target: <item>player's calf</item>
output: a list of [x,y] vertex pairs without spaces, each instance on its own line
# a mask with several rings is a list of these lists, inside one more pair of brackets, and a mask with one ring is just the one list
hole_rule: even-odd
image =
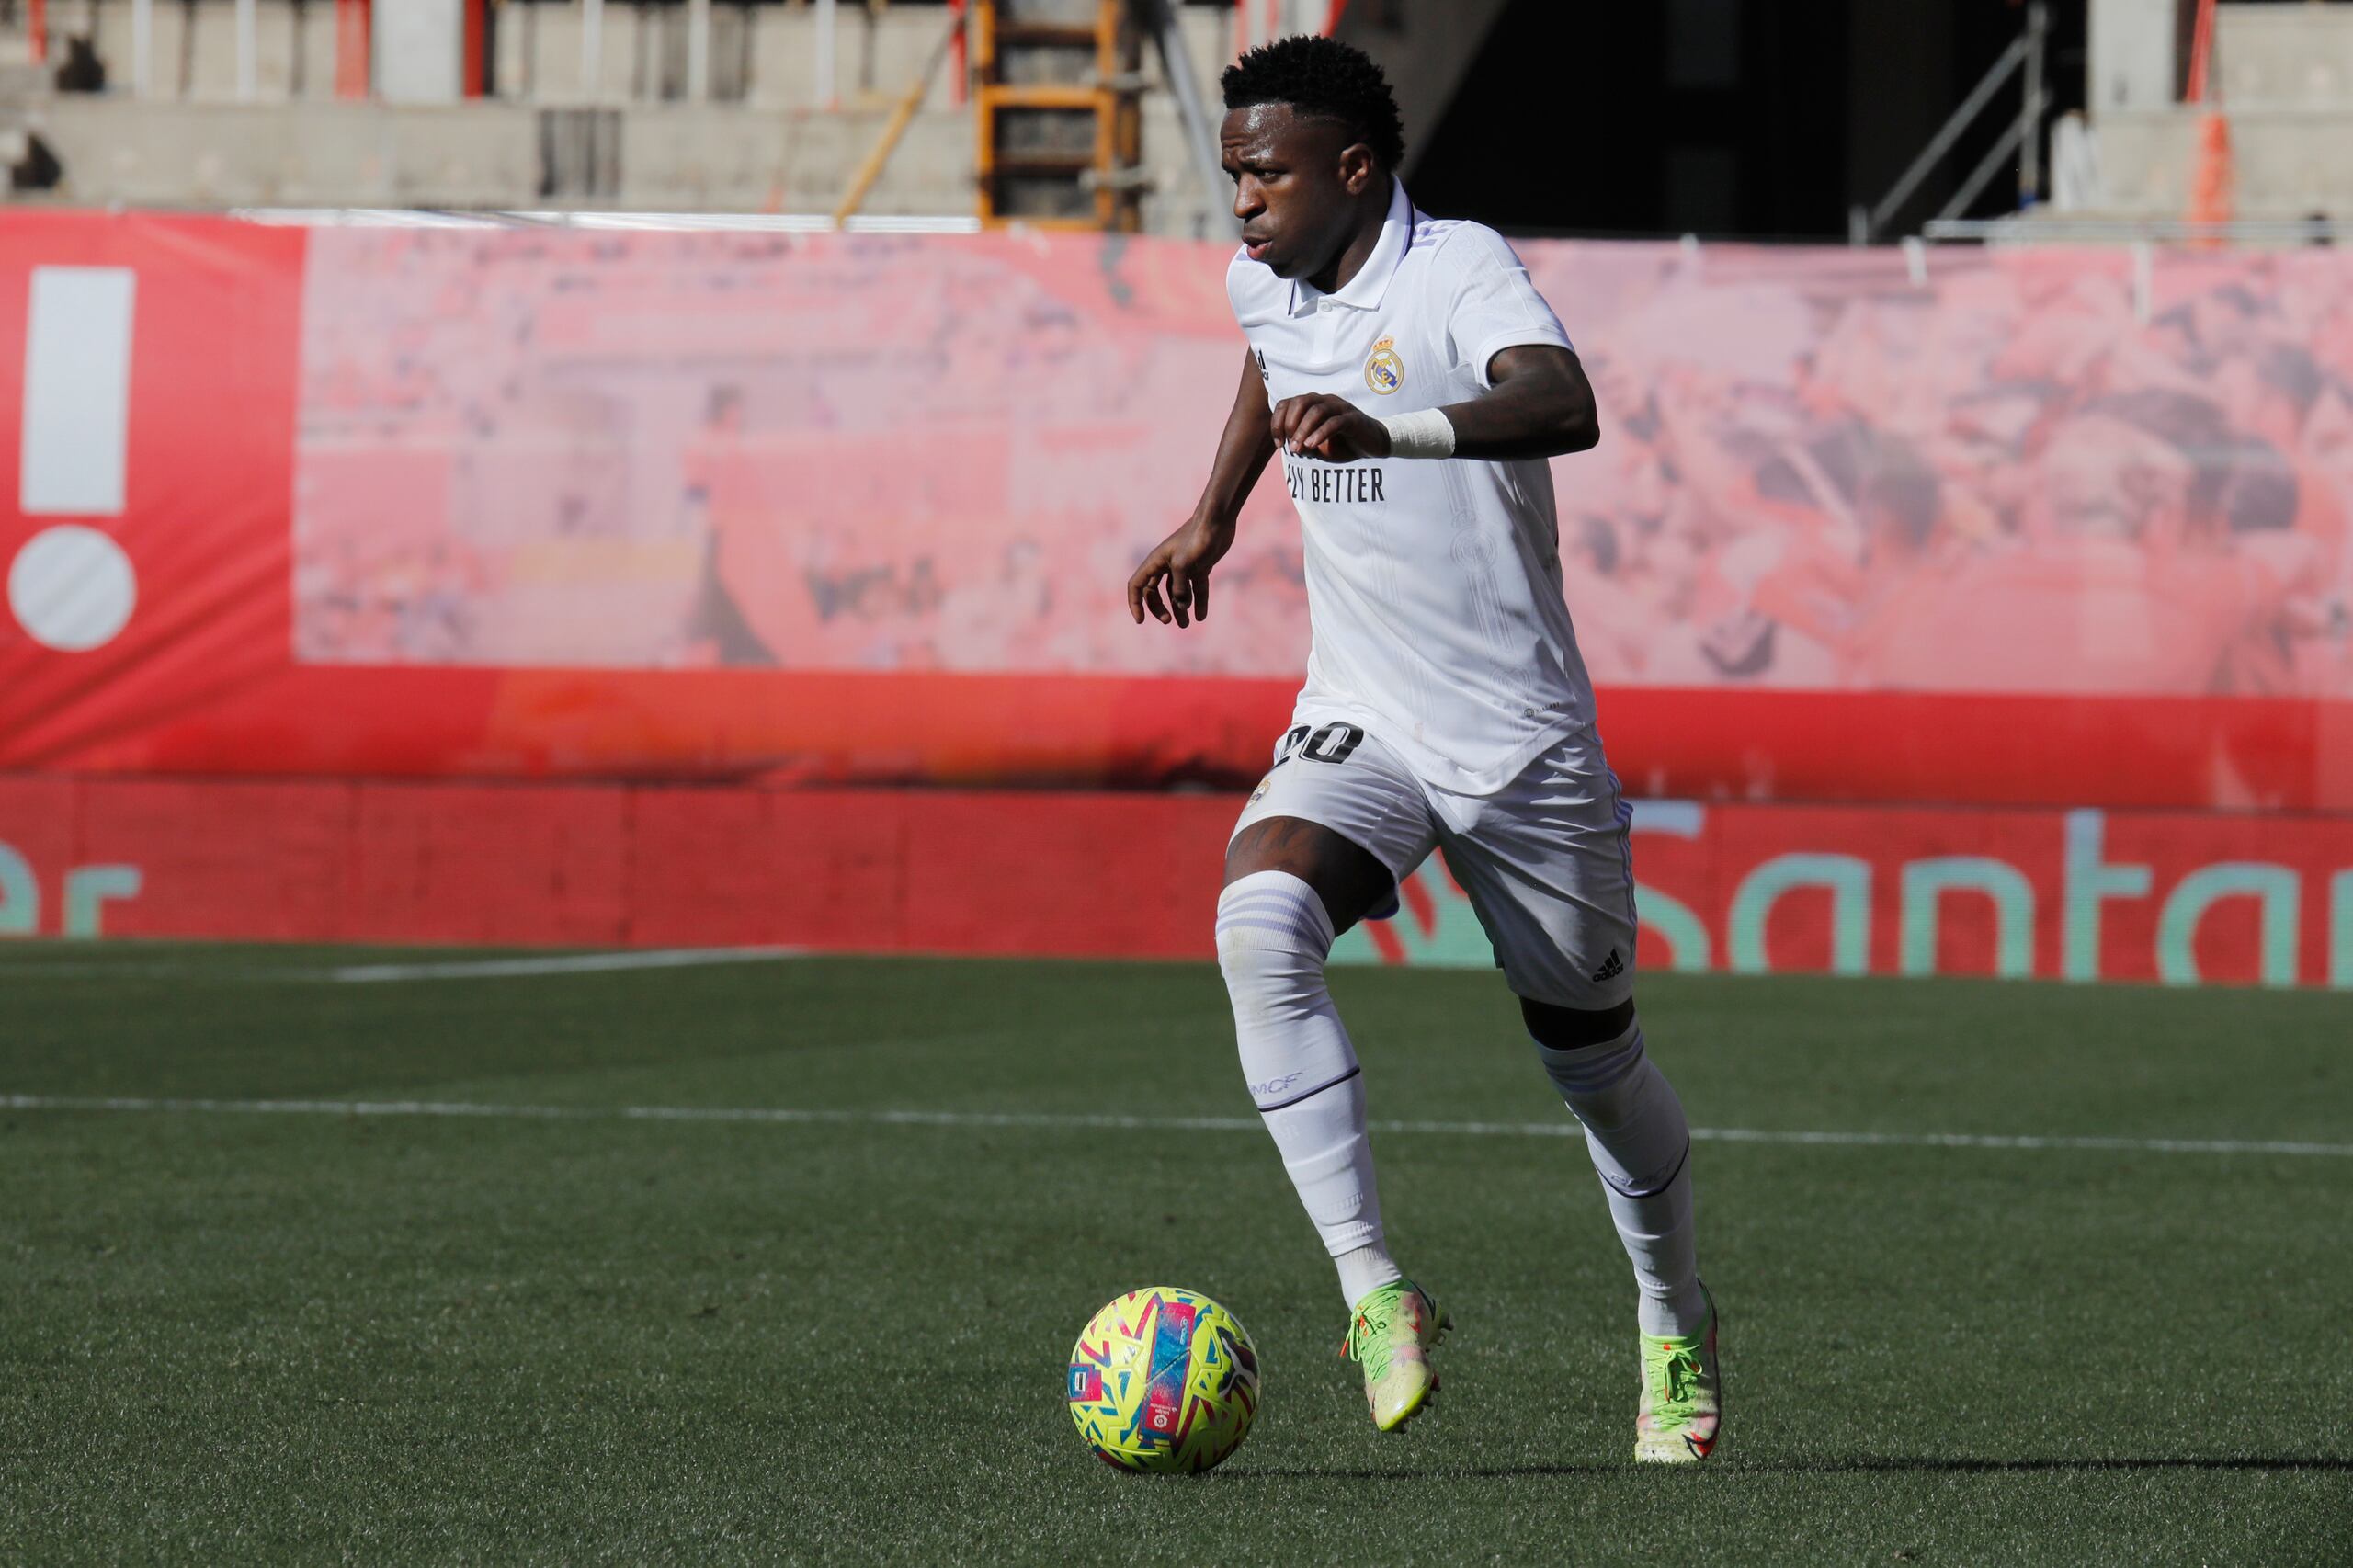
[[1641,1329],[1646,1335],[1686,1335],[1696,1333],[1707,1312],[1698,1281],[1688,1161],[1691,1139],[1681,1105],[1671,1085],[1647,1056],[1641,1028],[1628,1004],[1621,1033],[1598,1042],[1567,1050],[1539,1041],[1538,1049],[1546,1071],[1586,1131],[1587,1147],[1641,1289]]
[[1351,1305],[1400,1276],[1385,1247],[1366,1124],[1365,1092],[1355,1052],[1325,986],[1324,967],[1334,937],[1333,923],[1319,894],[1305,881],[1286,871],[1264,870],[1243,876],[1224,890],[1218,905],[1217,946],[1234,1015],[1238,1052],[1250,1091],[1305,1209],[1337,1267],[1344,1294]]

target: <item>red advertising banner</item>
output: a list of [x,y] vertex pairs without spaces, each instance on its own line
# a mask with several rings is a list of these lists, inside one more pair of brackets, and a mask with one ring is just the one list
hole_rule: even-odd
[[0,768],[134,766],[165,737],[201,723],[226,700],[281,677],[290,665],[290,530],[304,234],[214,220],[24,212],[0,226],[0,560],[7,561],[6,614],[0,614]]
[[[751,789],[728,787],[28,779],[0,780],[0,934],[613,946],[780,945],[813,950],[1208,959],[1223,842],[1241,802],[1233,796]],[[2353,987],[2353,819],[2279,815],[1717,805],[1666,801],[1638,805],[1634,826],[1643,964],[1651,970],[1961,975]],[[1439,859],[1405,883],[1401,915],[1344,934],[1335,960],[1491,967],[1492,950]]]
[[[1211,622],[1185,632],[1129,623],[1120,591],[1134,560],[1189,509],[1236,375],[1218,246],[1121,238],[262,227],[226,220],[40,213],[12,219],[0,246],[0,768],[57,773],[1122,785],[1248,781],[1280,727],[1306,647],[1296,521],[1276,474],[1252,500]],[[1654,798],[2312,810],[2353,806],[2353,257],[2164,253],[2143,278],[2117,251],[1933,252],[1921,277],[1892,252],[1539,244],[1521,247],[1581,346],[1605,403],[1602,448],[1556,463],[1563,574],[1620,773]]]

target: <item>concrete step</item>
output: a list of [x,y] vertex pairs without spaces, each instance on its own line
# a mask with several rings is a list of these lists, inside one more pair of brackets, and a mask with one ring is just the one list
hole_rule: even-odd
[[[2301,217],[2318,211],[2337,218],[2353,217],[2353,108],[2232,107],[2228,110],[2232,139],[2235,211],[2241,217]],[[2201,109],[2184,107],[2154,112],[2110,112],[2101,115],[2096,129],[2107,210],[2120,215],[2181,217],[2188,211]]]
[[[63,180],[47,198],[67,204],[476,208],[589,207],[653,210],[828,211],[888,117],[884,111],[761,114],[729,106],[634,105],[601,110],[608,127],[590,134],[576,120],[588,112],[501,104],[411,106],[324,103],[264,106],[128,101],[52,96],[22,117],[63,162]],[[974,210],[972,116],[955,110],[918,114],[863,209],[870,214],[967,214]],[[551,158],[573,177],[551,196],[542,190],[542,171]]]
[[2332,109],[2250,108],[2231,110],[2235,209],[2244,216],[2298,216],[2319,212],[2338,218],[2353,217],[2353,104]]
[[2339,5],[2222,5],[2217,11],[2213,66],[2222,103],[2234,109],[2277,107],[2353,108],[2353,6]]
[[[947,17],[937,6],[842,7],[838,113],[815,108],[812,6],[756,6],[748,31],[733,4],[714,8],[733,17],[733,63],[720,59],[724,27],[714,35],[713,104],[682,102],[683,39],[665,7],[608,4],[599,85],[592,96],[582,79],[577,4],[506,2],[499,15],[499,100],[442,105],[348,103],[332,98],[332,6],[309,0],[299,26],[288,0],[259,0],[259,102],[233,102],[226,4],[157,6],[151,95],[133,95],[128,0],[90,0],[111,86],[104,96],[78,97],[35,91],[21,114],[0,99],[0,120],[29,119],[64,165],[64,182],[51,199],[81,203],[529,208],[549,205],[621,207],[650,210],[829,212],[876,140],[898,95],[927,62]],[[973,111],[954,107],[944,72],[864,208],[870,214],[964,215],[973,211]],[[1154,89],[1144,101],[1145,224],[1154,233],[1233,233],[1222,188],[1208,199],[1167,91]],[[1230,14],[1221,7],[1186,6],[1182,18],[1197,79],[1213,85],[1229,45]],[[575,199],[545,197],[541,171],[550,161],[568,174],[594,170],[593,191]],[[1147,51],[1147,75],[1158,82],[1158,60]]]

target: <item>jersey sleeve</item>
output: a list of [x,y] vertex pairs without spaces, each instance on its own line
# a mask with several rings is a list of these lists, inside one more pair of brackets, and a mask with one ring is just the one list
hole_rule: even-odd
[[1448,340],[1457,363],[1472,369],[1481,388],[1492,386],[1487,369],[1495,355],[1506,347],[1539,344],[1574,350],[1564,328],[1532,282],[1527,268],[1502,236],[1483,225],[1465,223],[1448,238],[1444,254],[1451,281],[1448,315]]

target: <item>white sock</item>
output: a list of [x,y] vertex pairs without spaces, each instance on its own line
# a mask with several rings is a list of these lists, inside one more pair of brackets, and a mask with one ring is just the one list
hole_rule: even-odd
[[1537,1046],[1544,1066],[1586,1131],[1588,1150],[1606,1193],[1614,1223],[1634,1269],[1640,1290],[1641,1332],[1652,1335],[1696,1334],[1705,1320],[1706,1305],[1697,1277],[1688,1124],[1678,1098],[1664,1075],[1646,1056],[1638,1020],[1615,1040],[1569,1051]]
[[1336,1259],[1343,1292],[1352,1309],[1374,1290],[1402,1278],[1402,1271],[1390,1256],[1383,1244],[1376,1243],[1338,1256]]
[[1238,1051],[1250,1091],[1311,1220],[1336,1264],[1351,1308],[1368,1291],[1401,1276],[1385,1245],[1368,1136],[1365,1090],[1352,1045],[1328,995],[1324,969],[1335,934],[1320,898],[1305,881],[1284,871],[1262,871],[1242,878],[1224,890],[1218,905],[1217,945],[1235,1017]]

